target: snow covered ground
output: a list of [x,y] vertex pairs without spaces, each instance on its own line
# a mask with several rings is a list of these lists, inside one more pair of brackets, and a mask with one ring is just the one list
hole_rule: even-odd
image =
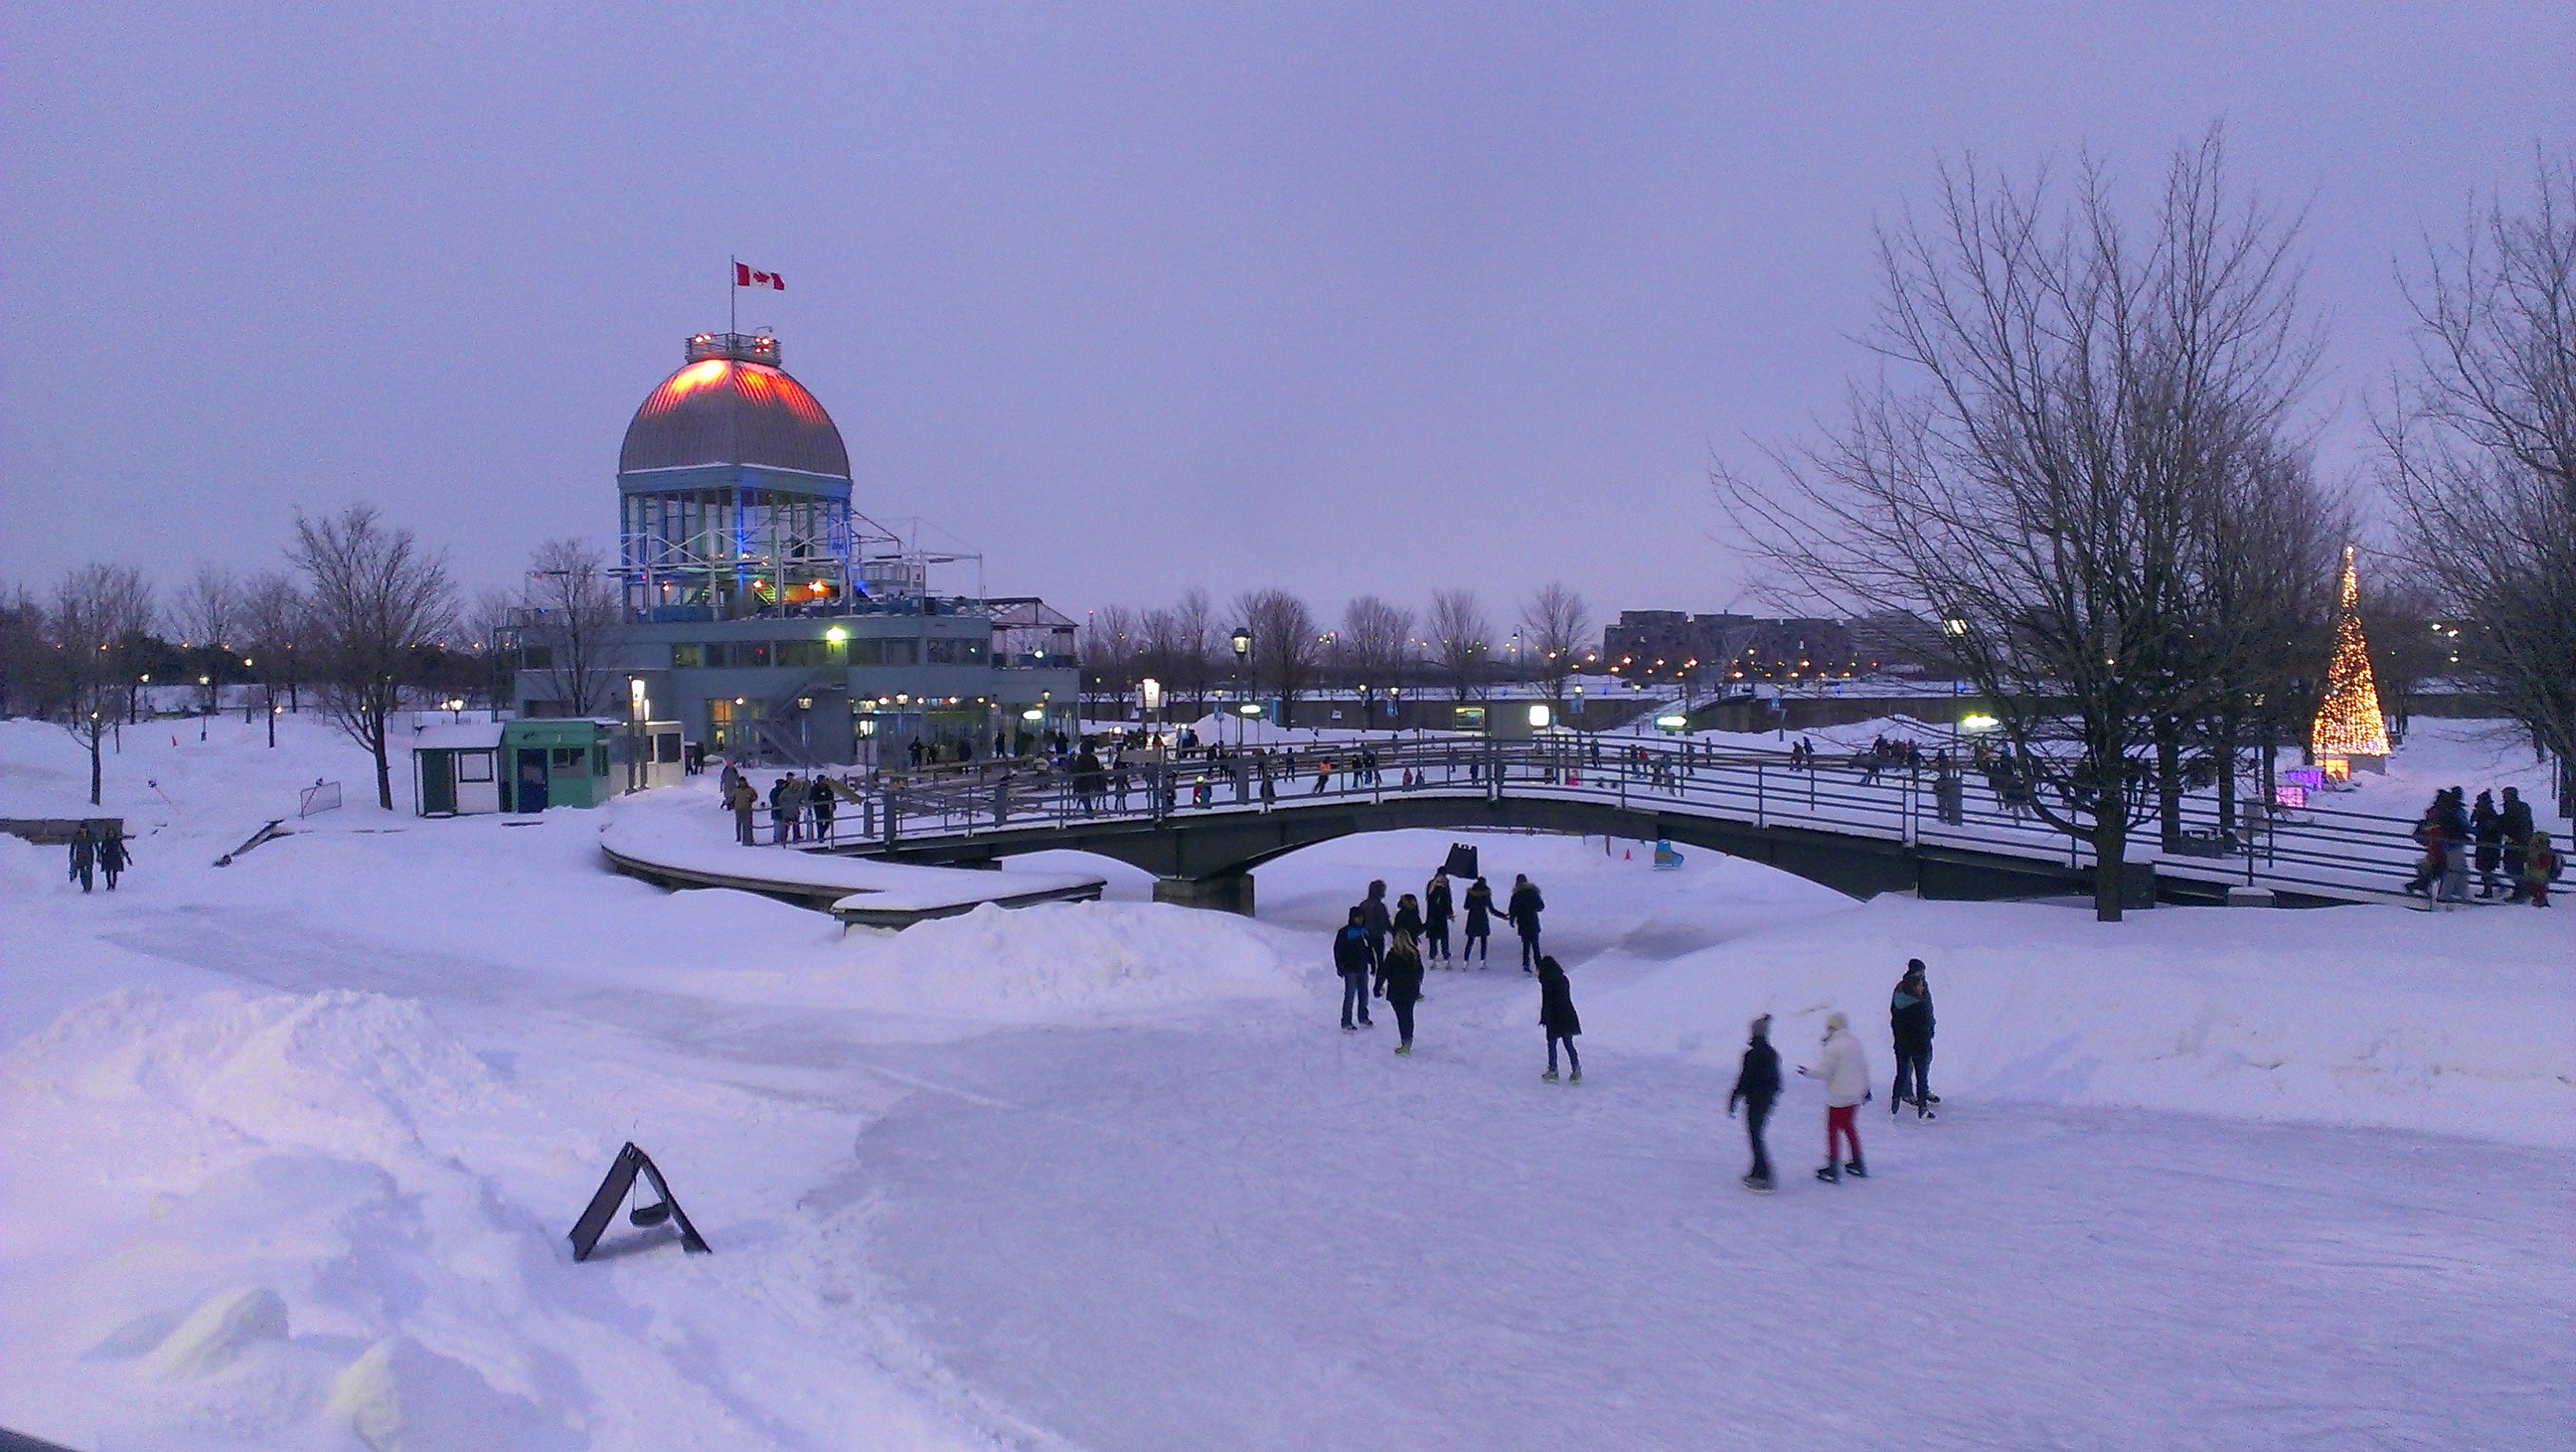
[[[2561,910],[2154,910],[2111,928],[2058,904],[1860,903],[1706,853],[1659,873],[1638,844],[1506,836],[1475,838],[1497,886],[1531,873],[1586,1020],[1584,1085],[1543,1085],[1534,993],[1503,942],[1490,970],[1432,973],[1417,1057],[1391,1057],[1391,1015],[1360,1036],[1337,1032],[1324,936],[1370,875],[1414,891],[1449,839],[1398,832],[1316,847],[1260,870],[1261,922],[1152,905],[1132,868],[1060,858],[1111,882],[1108,902],[977,913],[887,935],[738,893],[666,894],[607,871],[596,833],[621,810],[430,822],[373,808],[363,757],[300,721],[272,754],[234,720],[128,733],[108,786],[141,837],[137,872],[114,897],[67,890],[59,852],[0,842],[0,1423],[85,1448],[1564,1447],[2562,1447],[2576,1439],[2576,945]],[[1723,1109],[1745,1018],[1767,1010],[1793,1064],[1830,1008],[1851,1012],[1885,1088],[1884,997],[1906,955],[1927,958],[1940,1011],[1936,1124],[1863,1113],[1869,1180],[1818,1185],[1819,1097],[1796,1081],[1771,1129],[1781,1193],[1744,1195],[1742,1134]],[[651,1151],[716,1254],[620,1225],[591,1263],[572,1264],[563,1234],[622,1141]],[[54,728],[0,722],[0,815],[32,815],[86,789],[85,760]],[[350,805],[219,870],[210,864],[319,775],[347,781]]]

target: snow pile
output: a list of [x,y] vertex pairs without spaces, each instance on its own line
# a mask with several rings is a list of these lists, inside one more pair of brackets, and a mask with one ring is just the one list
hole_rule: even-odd
[[[416,1004],[346,991],[303,996],[121,992],[80,1007],[0,1058],[9,1145],[0,1165],[0,1196],[14,1207],[3,1251],[12,1265],[8,1335],[21,1368],[5,1383],[15,1422],[81,1433],[113,1425],[116,1446],[230,1446],[214,1428],[242,1428],[245,1445],[344,1445],[347,1432],[372,1448],[569,1447],[573,1404],[532,1378],[530,1349],[510,1327],[535,1317],[525,1266],[553,1258],[545,1229],[497,1204],[490,1183],[461,1160],[502,1167],[512,1159],[485,1141],[495,1118],[542,1122]],[[38,1378],[39,1348],[65,1344],[78,1358]]]
[[1011,911],[988,905],[961,916],[931,921],[898,932],[852,933],[854,963],[825,975],[844,1000],[871,1007],[1008,1022],[1093,1022],[1146,1015],[1196,1002],[1285,998],[1301,992],[1312,975],[1290,965],[1308,956],[1301,938],[1231,915],[1150,903],[1048,904]]
[[1775,1014],[1774,1038],[1791,1064],[1811,1055],[1826,1012],[1849,1012],[1881,1085],[1892,1079],[1885,1004],[1908,957],[1927,960],[1938,1014],[1933,1088],[1981,1099],[2174,1109],[2236,1118],[2411,1129],[2533,1145],[2576,1146],[2576,949],[2549,914],[2504,908],[2438,916],[2385,907],[2295,911],[2158,908],[2107,928],[2085,911],[2016,904],[1927,903],[1890,896],[1847,912],[1750,935],[1681,958],[1584,1001],[1586,1024],[1601,1040],[1731,1064],[1754,1014]]

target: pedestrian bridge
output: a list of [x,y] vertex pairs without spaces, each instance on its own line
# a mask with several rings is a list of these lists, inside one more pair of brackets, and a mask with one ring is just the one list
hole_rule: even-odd
[[[1785,755],[1715,751],[1686,742],[1611,742],[1574,738],[1507,743],[1460,738],[1375,742],[1376,771],[1356,772],[1351,748],[1298,749],[1265,787],[1250,758],[1154,761],[1089,789],[1060,772],[988,767],[883,779],[842,822],[861,837],[836,851],[897,861],[969,865],[1042,849],[1093,852],[1154,873],[1158,899],[1251,912],[1251,870],[1273,857],[1346,835],[1399,829],[1518,830],[1665,840],[1759,862],[1859,897],[1900,890],[1936,898],[2004,898],[2092,893],[2096,866],[2090,846],[2048,828],[2019,804],[1995,799],[1978,780],[1943,779],[1930,768],[1795,765]],[[2323,809],[2266,813],[2222,831],[2206,793],[2185,799],[2184,838],[2169,846],[2151,822],[2131,834],[2123,901],[2227,902],[2230,888],[2267,889],[2283,905],[2390,901],[2417,851],[2406,821]]]

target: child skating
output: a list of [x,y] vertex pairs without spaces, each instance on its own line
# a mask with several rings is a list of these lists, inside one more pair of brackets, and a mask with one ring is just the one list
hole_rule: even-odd
[[[1828,1183],[1838,1182],[1843,1172],[1860,1179],[1867,1176],[1855,1122],[1857,1108],[1872,1097],[1868,1086],[1868,1070],[1857,1040],[1849,1033],[1847,1017],[1839,1011],[1829,1014],[1818,1065],[1812,1069],[1801,1065],[1799,1075],[1826,1081],[1828,1161],[1816,1171],[1817,1178]],[[1849,1141],[1850,1159],[1838,1167],[1836,1160],[1838,1138]]]

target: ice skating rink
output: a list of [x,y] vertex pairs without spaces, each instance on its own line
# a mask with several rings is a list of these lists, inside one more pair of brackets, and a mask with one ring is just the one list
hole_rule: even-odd
[[[1414,892],[1448,839],[1396,833],[1325,845],[1261,869],[1259,922],[1145,903],[1142,878],[1114,875],[1110,902],[974,914],[890,936],[734,893],[665,894],[606,871],[595,834],[615,812],[718,813],[684,791],[536,821],[425,821],[359,800],[219,870],[210,864],[319,772],[364,781],[347,748],[297,721],[274,755],[223,721],[204,744],[129,736],[109,802],[137,831],[137,871],[114,897],[69,889],[56,854],[0,841],[0,1423],[84,1449],[428,1448],[1983,1447],[2562,1447],[2575,1440],[2576,952],[2556,910],[2155,910],[2105,928],[2080,906],[1854,901],[1702,853],[1663,873],[1635,843],[1476,838],[1496,887],[1530,872],[1585,1021],[1583,1085],[1544,1085],[1535,990],[1502,940],[1489,972],[1430,972],[1416,1057],[1394,1058],[1392,1024],[1340,1034],[1325,936],[1373,875]],[[1771,1130],[1780,1192],[1744,1193],[1742,1131],[1723,1111],[1746,1018],[1768,1012],[1785,1062],[1806,1060],[1827,1011],[1847,1011],[1884,1086],[1887,994],[1908,955],[1932,965],[1939,1123],[1861,1113],[1871,1178],[1819,1185],[1821,1096],[1794,1076]],[[571,1263],[563,1232],[628,1138],[650,1150],[717,1253],[699,1258],[622,1223],[589,1264]],[[59,729],[0,722],[0,810],[34,816],[87,778]]]

